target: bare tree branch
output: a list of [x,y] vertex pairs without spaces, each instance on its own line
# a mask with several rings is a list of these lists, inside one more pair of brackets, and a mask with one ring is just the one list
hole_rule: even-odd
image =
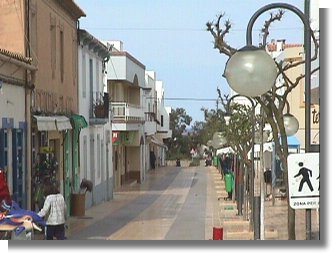
[[229,57],[233,55],[237,50],[229,45],[225,40],[225,37],[229,32],[232,26],[230,21],[226,20],[224,23],[224,29],[221,29],[221,21],[225,14],[221,14],[217,16],[217,20],[216,23],[212,22],[207,22],[206,27],[207,25],[207,31],[209,31],[212,35],[214,39],[214,48],[219,50],[220,53],[229,56]]
[[283,10],[279,10],[277,14],[270,13],[270,19],[265,21],[264,26],[262,29],[263,38],[263,42],[262,44],[264,48],[266,45],[267,40],[269,33],[270,35],[269,31],[270,25],[276,21],[280,21],[283,16],[285,12]]

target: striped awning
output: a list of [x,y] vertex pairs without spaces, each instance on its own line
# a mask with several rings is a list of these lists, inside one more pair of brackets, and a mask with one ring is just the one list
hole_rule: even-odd
[[65,116],[42,116],[34,115],[33,117],[36,119],[37,127],[39,131],[61,131],[65,130],[72,129],[71,122],[70,124],[70,119]]

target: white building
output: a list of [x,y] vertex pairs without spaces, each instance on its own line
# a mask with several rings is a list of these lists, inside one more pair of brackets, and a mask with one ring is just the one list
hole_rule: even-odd
[[[172,138],[172,130],[170,130],[169,126],[171,107],[164,107],[164,91],[163,82],[156,79],[156,73],[153,71],[146,71],[146,77],[147,91],[145,95],[145,115],[146,113],[145,131],[147,142],[149,145],[146,149],[146,158],[150,160],[150,152],[154,153],[156,158],[155,167],[165,166],[166,154],[167,148],[164,144],[164,139]],[[146,170],[152,168],[151,166],[146,166]]]
[[112,127],[110,109],[110,97],[106,91],[108,85],[104,83],[105,79],[107,63],[110,57],[109,49],[101,42],[86,31],[81,29],[79,30],[80,42],[78,58],[79,67],[79,115],[83,116],[88,122],[88,127],[81,129],[79,137],[80,149],[80,178],[92,181],[94,190],[86,195],[86,208],[110,199],[113,197],[113,166],[112,133]]
[[143,94],[146,88],[145,75],[145,65],[140,62],[129,53],[123,50],[123,43],[120,41],[109,41],[105,43],[111,51],[111,57],[108,62],[107,75],[108,90],[112,102],[111,107],[113,118],[112,130],[114,177],[114,186],[116,189],[124,185],[136,182],[141,184],[145,178],[145,137],[144,130],[145,116],[143,104]]
[[[157,128],[157,132],[156,136],[158,140],[162,144],[165,139],[170,139],[172,136],[172,131],[170,128],[170,119],[171,107],[169,107],[165,106],[165,99],[164,101],[165,94],[165,90],[163,84],[163,82],[159,81],[156,84],[157,98],[157,102],[158,114],[159,124]],[[160,145],[160,153],[161,157],[159,161],[161,166],[165,166],[166,153],[167,147],[165,146]]]
[[171,109],[164,107],[164,90],[162,81],[157,81],[156,74],[154,71],[146,71],[145,65],[135,58],[129,53],[123,49],[123,43],[120,41],[109,41],[105,43],[112,53],[109,61],[107,70],[108,90],[112,101],[111,106],[113,117],[113,122],[112,129],[113,133],[114,181],[115,188],[136,182],[141,183],[145,180],[146,174],[149,170],[165,165],[165,154],[167,148],[162,140],[171,137],[172,132],[169,128],[169,114]]

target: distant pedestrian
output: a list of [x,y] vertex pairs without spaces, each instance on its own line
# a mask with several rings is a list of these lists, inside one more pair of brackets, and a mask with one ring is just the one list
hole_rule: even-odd
[[151,169],[155,169],[156,159],[156,157],[154,151],[150,151],[150,159]]
[[38,214],[41,217],[45,217],[46,223],[46,240],[53,240],[55,236],[57,240],[65,240],[65,228],[66,214],[67,210],[65,201],[63,196],[55,186],[51,186],[44,203],[43,207]]

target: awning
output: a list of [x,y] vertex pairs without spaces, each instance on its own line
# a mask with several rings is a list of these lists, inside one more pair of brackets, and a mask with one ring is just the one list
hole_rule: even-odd
[[37,127],[39,131],[48,131],[57,130],[55,119],[54,117],[46,116],[36,116],[34,115],[35,120],[36,118],[37,123]]
[[161,147],[163,147],[167,148],[167,146],[163,143],[162,139],[158,138],[154,136],[153,136],[151,137],[150,138],[150,142]]
[[288,145],[291,146],[300,146],[300,142],[296,136],[290,136],[286,139],[288,140]]
[[56,130],[60,131],[70,129],[72,129],[71,122],[70,124],[70,119],[65,116],[40,116],[34,115],[33,117],[36,119],[37,123],[37,127],[39,131],[56,131]]
[[72,126],[70,122],[70,119],[65,116],[55,116],[57,129],[59,131],[65,130],[72,129]]
[[[300,142],[296,136],[294,135],[292,136],[288,136],[287,138],[287,142],[289,147],[298,147],[300,146]],[[280,139],[280,143],[282,143],[281,141],[281,137]]]
[[230,147],[226,147],[216,150],[216,155],[224,154],[233,153],[234,153],[234,150]]
[[74,114],[75,115],[71,115],[70,118],[72,125],[74,129],[80,129],[88,127],[88,124],[86,120],[82,115],[78,115]]

